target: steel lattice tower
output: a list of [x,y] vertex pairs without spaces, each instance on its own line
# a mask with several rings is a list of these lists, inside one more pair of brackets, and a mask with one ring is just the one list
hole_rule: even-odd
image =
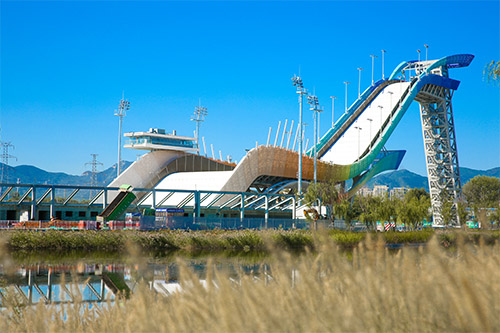
[[9,150],[10,148],[14,148],[14,145],[10,142],[0,142],[0,144],[2,148],[2,165],[1,178],[0,183],[9,182],[9,169],[8,167],[9,163],[9,159],[17,159],[16,157],[9,154]]
[[[435,224],[442,225],[445,223],[442,212],[443,200],[449,200],[453,202],[452,210],[454,211],[451,224],[458,224],[457,207],[457,201],[460,195],[461,187],[457,147],[452,106],[452,100],[453,90],[435,85],[428,84],[424,86],[415,99],[420,105],[420,111],[428,179],[430,197]],[[432,72],[448,78],[448,70],[446,66],[443,66],[438,70]]]
[[92,161],[84,164],[87,165],[91,165],[91,186],[97,186],[97,169],[99,165],[103,166],[103,163],[97,161],[97,158],[98,154],[90,154],[92,157]]

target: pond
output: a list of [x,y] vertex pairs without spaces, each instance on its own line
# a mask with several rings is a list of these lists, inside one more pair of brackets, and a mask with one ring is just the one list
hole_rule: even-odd
[[188,256],[177,253],[168,255],[128,257],[112,256],[108,257],[97,254],[73,253],[62,258],[56,259],[49,255],[16,256],[0,263],[0,307],[4,307],[6,295],[16,298],[18,303],[22,304],[53,303],[61,303],[81,301],[90,305],[108,300],[112,301],[120,295],[128,295],[136,290],[141,283],[156,293],[168,295],[182,289],[179,283],[181,266],[186,268],[204,283],[208,265],[230,277],[236,278],[244,274],[252,274],[255,278],[266,277],[269,269],[268,261],[269,257],[256,255],[239,257],[235,256],[206,256],[202,254],[195,256]]

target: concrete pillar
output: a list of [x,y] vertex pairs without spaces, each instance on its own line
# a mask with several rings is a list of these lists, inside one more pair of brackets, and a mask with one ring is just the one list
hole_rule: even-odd
[[36,217],[36,212],[37,208],[36,201],[36,188],[33,184],[32,190],[32,194],[31,192],[32,197],[31,212],[31,220],[34,220]]
[[195,191],[194,194],[195,203],[194,201],[195,209],[195,214],[196,218],[200,218],[201,214],[201,210],[200,193],[199,191]]
[[243,220],[245,216],[244,212],[245,206],[244,208],[245,204],[245,196],[242,192],[241,197],[241,204],[240,215],[240,219]]
[[54,217],[54,212],[55,196],[55,189],[53,185],[51,188],[51,196],[50,213],[50,218]]
[[107,188],[103,188],[103,209],[105,209],[107,204],[108,197],[108,193]]
[[265,229],[269,228],[268,227],[269,211],[269,197],[266,193],[265,198]]

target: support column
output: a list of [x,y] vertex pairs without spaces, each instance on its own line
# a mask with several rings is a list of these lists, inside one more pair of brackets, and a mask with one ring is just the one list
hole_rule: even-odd
[[245,217],[244,211],[245,209],[245,196],[242,192],[241,197],[241,202],[240,215],[240,219],[242,222]]
[[453,201],[453,218],[451,224],[459,224],[457,213],[457,200],[461,191],[461,185],[455,132],[452,108],[452,93],[450,89],[443,88],[437,89],[431,85],[426,91],[429,95],[432,89],[434,100],[426,102],[419,101],[423,136],[430,196],[434,221],[434,224],[444,225],[445,221],[443,220],[442,209],[443,200],[448,200]]
[[36,188],[33,184],[32,190],[32,194],[31,192],[32,197],[31,210],[31,220],[35,220],[36,216],[37,207],[36,200]]
[[269,198],[267,194],[265,196],[265,229],[269,228],[268,227],[269,211]]
[[53,185],[51,188],[51,195],[50,212],[50,218],[56,217],[54,215],[55,194],[55,189]]
[[199,191],[195,191],[194,193],[195,205],[195,214],[196,218],[200,218],[201,214],[200,201],[200,193]]

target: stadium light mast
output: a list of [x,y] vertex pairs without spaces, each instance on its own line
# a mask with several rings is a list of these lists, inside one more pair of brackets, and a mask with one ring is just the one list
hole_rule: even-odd
[[377,59],[377,56],[375,55],[370,55],[370,56],[372,59],[372,71],[371,80],[373,86],[374,83],[374,61],[376,57]]
[[323,111],[319,105],[319,104],[317,96],[313,95],[307,97],[308,103],[310,106],[310,110],[314,112],[314,149],[313,147],[314,155],[314,182],[317,183],[317,146],[318,140],[317,136],[318,130],[318,119],[319,113]]
[[387,51],[383,49],[381,50],[382,54],[382,77],[383,81],[385,79],[384,70],[384,55]]
[[358,88],[358,98],[360,97],[361,83],[361,73],[364,69],[360,67],[357,68],[357,69],[359,73]]
[[126,113],[130,108],[130,102],[124,99],[124,95],[122,95],[122,99],[120,101],[118,110],[115,111],[114,115],[118,116],[119,118],[119,131],[118,150],[118,154],[117,173],[117,177],[120,175],[121,171],[121,147],[122,125],[123,117],[127,116],[126,115]]
[[348,110],[347,93],[347,87],[349,83],[350,85],[350,82],[346,81],[344,81],[345,87],[345,110],[346,114]]
[[424,44],[425,50],[426,48],[426,54],[425,59],[427,62],[428,58],[428,50],[429,46],[426,44]]
[[421,60],[421,50],[419,49],[417,49],[418,57],[418,62],[422,61]]
[[332,129],[334,126],[334,103],[335,99],[336,99],[338,98],[334,96],[330,96],[330,97],[332,100]]
[[369,146],[371,151],[372,145],[372,123],[373,119],[369,118],[367,118],[367,121],[369,121],[369,133],[370,144]]
[[198,155],[200,155],[199,138],[199,133],[200,123],[204,121],[205,117],[208,113],[207,108],[201,106],[201,100],[200,103],[198,107],[195,107],[195,109],[194,113],[191,118],[191,121],[195,121],[196,123],[196,133],[195,131],[196,137],[196,142],[198,150]]
[[303,83],[301,77],[295,75],[291,78],[293,85],[297,89],[296,93],[299,94],[298,103],[299,101],[299,127],[298,125],[299,131],[299,145],[298,150],[299,148],[298,171],[298,194],[301,195],[302,193],[302,155],[303,151],[302,147],[303,141],[303,129],[302,131],[303,124],[302,120],[303,106],[303,96],[307,94],[307,90],[303,88]]
[[378,108],[380,109],[380,133],[382,133],[383,119],[383,106],[379,105],[378,104]]
[[358,130],[358,153],[357,162],[359,162],[360,158],[360,133],[362,129],[361,127],[357,126],[353,127],[357,130]]

